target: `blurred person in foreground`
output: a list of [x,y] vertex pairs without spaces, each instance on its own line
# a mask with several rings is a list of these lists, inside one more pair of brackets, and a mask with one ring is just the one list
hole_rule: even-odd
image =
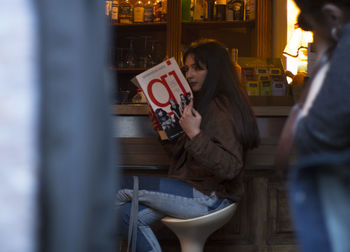
[[294,142],[297,152],[297,159],[289,173],[290,200],[297,237],[300,243],[302,251],[332,251],[341,252],[350,251],[350,132],[350,106],[349,102],[350,88],[350,0],[294,0],[301,11],[298,21],[302,29],[314,31],[317,56],[317,62],[312,73],[305,92],[293,109],[282,133],[276,163],[281,168],[286,168],[289,150]]

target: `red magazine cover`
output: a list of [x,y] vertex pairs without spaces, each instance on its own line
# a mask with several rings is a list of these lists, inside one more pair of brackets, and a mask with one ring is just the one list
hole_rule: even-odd
[[[170,58],[140,74],[133,78],[132,81],[133,82],[142,89],[154,114],[156,117],[163,131],[160,134],[161,138],[170,140],[174,139],[183,133],[183,131],[179,123],[184,107],[189,103],[193,96],[191,89],[186,79],[183,75],[175,59],[174,58]],[[165,138],[163,133],[167,136]]]

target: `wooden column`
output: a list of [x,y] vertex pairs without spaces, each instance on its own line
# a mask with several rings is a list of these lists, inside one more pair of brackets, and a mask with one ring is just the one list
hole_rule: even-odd
[[167,16],[168,20],[167,24],[166,43],[166,52],[168,57],[175,57],[175,58],[180,64],[181,52],[181,27],[182,29],[181,22],[181,0],[168,0],[167,3],[167,7],[168,11]]
[[256,26],[256,56],[259,57],[271,57],[272,55],[272,38],[271,40],[272,34],[272,11],[271,0],[257,0]]

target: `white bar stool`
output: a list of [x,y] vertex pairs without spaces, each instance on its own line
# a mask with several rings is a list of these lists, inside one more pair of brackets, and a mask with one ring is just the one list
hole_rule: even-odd
[[164,217],[161,221],[170,229],[175,233],[179,240],[181,245],[181,252],[202,252],[206,241],[209,236],[215,231],[221,227],[230,220],[237,207],[237,203],[234,203],[224,208],[210,214],[190,219],[179,219],[171,217]]

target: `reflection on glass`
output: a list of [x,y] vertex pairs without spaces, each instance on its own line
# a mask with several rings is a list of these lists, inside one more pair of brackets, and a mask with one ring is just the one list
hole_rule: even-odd
[[144,41],[144,47],[142,51],[141,56],[139,58],[139,67],[146,68],[150,66],[150,64],[148,56],[150,50],[150,46],[148,42],[151,37],[152,36],[141,36],[141,37]]
[[153,66],[157,64],[158,60],[157,58],[158,58],[156,50],[156,44],[157,40],[151,40],[151,48],[147,56],[148,60],[148,66]]
[[133,45],[134,41],[133,37],[132,39],[131,37],[130,40],[129,47],[126,54],[126,66],[129,67],[133,68],[136,67],[136,56]]
[[121,68],[125,67],[125,60],[124,55],[125,57],[125,52],[127,48],[117,48],[117,52],[116,59],[117,67]]

